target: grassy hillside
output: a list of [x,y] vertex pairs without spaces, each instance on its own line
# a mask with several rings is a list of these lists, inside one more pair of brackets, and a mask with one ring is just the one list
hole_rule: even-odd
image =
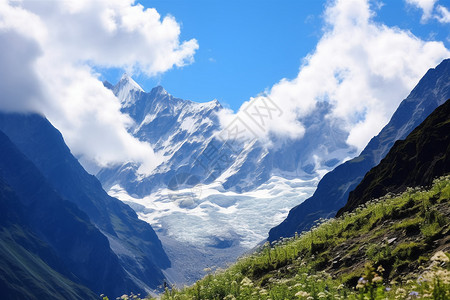
[[339,218],[326,221],[309,231],[292,238],[279,241],[272,245],[267,244],[254,254],[243,258],[225,270],[221,270],[207,276],[192,286],[181,289],[167,289],[161,299],[360,299],[450,299],[450,240],[449,231],[450,209],[449,205],[450,191],[450,175],[434,181],[430,189],[410,189],[399,195],[389,195],[370,202],[352,212]]

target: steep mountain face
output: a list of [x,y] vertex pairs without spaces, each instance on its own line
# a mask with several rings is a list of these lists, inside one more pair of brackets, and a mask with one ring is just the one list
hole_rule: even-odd
[[348,201],[346,205],[338,211],[337,216],[339,216],[346,212],[354,210],[356,207],[373,199],[378,198],[388,193],[402,193],[407,187],[426,186],[430,186],[434,178],[450,173],[450,100],[448,100],[440,106],[420,125],[409,134],[406,139],[397,141],[386,156],[377,166],[373,168],[366,174],[361,182],[349,195]]
[[[88,174],[71,154],[60,133],[44,118],[38,115],[0,114],[0,128],[14,144],[37,168],[42,175],[42,179],[48,182],[49,186],[65,199],[79,207],[89,218],[98,230],[98,240],[104,242],[105,246],[109,249],[111,258],[101,254],[97,255],[98,263],[115,259],[118,270],[115,275],[110,278],[102,277],[100,271],[91,270],[90,274],[98,281],[103,282],[97,278],[102,278],[111,285],[111,289],[122,294],[129,291],[128,286],[135,286],[133,290],[148,291],[155,288],[163,282],[164,276],[161,270],[170,266],[170,262],[162,247],[161,243],[150,225],[143,221],[139,220],[136,214],[129,206],[118,200],[109,196],[103,189],[99,181],[93,176]],[[123,277],[132,282],[127,285],[116,284],[117,279]],[[82,257],[83,251],[74,254]],[[96,291],[105,292],[99,287]],[[26,181],[22,180],[23,185],[27,185]],[[3,158],[9,159],[6,153]],[[55,226],[62,226],[55,222]]]
[[[172,179],[180,174],[188,174],[195,177],[199,183],[208,184],[219,178],[225,190],[244,192],[255,189],[275,175],[285,178],[294,178],[311,179],[318,176],[317,169],[329,169],[356,151],[345,143],[347,134],[331,121],[324,121],[323,116],[330,112],[331,107],[326,102],[319,103],[311,117],[306,118],[301,122],[308,128],[306,136],[300,140],[284,141],[274,141],[275,147],[268,149],[257,140],[241,146],[244,151],[235,151],[224,146],[224,141],[216,137],[221,130],[218,113],[224,109],[217,100],[205,103],[198,103],[173,97],[160,86],[146,94],[126,73],[115,86],[105,82],[105,86],[110,88],[122,103],[122,112],[131,115],[136,125],[128,130],[135,136],[151,144],[156,152],[163,158],[163,162],[150,174],[139,174],[137,164],[126,163],[121,166],[100,171],[97,176],[107,190],[117,185],[125,189],[127,193],[141,198],[147,196],[158,189],[169,186]],[[227,159],[225,163],[208,166],[207,170],[202,166],[201,157],[213,150],[220,151],[220,156]],[[315,159],[314,154],[321,159]]]
[[141,140],[149,142],[153,147],[155,152],[159,153],[164,159],[163,163],[152,173],[144,176],[138,172],[139,166],[133,163],[128,163],[114,168],[100,171],[97,176],[101,181],[104,187],[108,189],[117,184],[126,189],[128,193],[142,197],[148,195],[158,187],[166,186],[173,176],[177,173],[187,172],[195,167],[195,158],[199,156],[205,143],[212,138],[213,133],[218,129],[218,118],[216,114],[222,107],[216,100],[204,104],[187,101],[172,97],[161,87],[154,88],[150,93],[146,93],[128,76],[124,75],[119,83],[111,88],[122,104],[122,111],[130,115],[135,122],[135,127],[130,128],[130,132]]
[[389,122],[377,136],[373,138],[359,156],[338,166],[332,171],[328,173],[321,179],[313,196],[291,210],[287,218],[279,225],[271,229],[269,233],[269,241],[273,241],[283,237],[293,236],[297,232],[301,232],[310,228],[314,222],[320,218],[326,218],[334,216],[339,208],[345,205],[349,194],[361,181],[366,173],[379,162],[385,156],[396,140],[403,139],[416,127],[437,107],[446,101],[450,96],[450,59],[446,59],[434,69],[430,69],[420,81],[410,94],[400,105]]
[[[169,277],[173,277],[187,270],[183,266],[186,260],[193,261],[189,274],[183,274],[187,281],[175,280],[179,283],[191,283],[202,276],[204,268],[221,265],[233,261],[240,255],[266,238],[268,230],[283,220],[289,209],[312,194],[321,176],[348,157],[354,157],[356,150],[345,143],[348,135],[339,122],[325,117],[333,108],[326,102],[319,102],[310,115],[300,120],[306,128],[306,134],[299,140],[277,140],[273,137],[271,147],[255,137],[237,143],[229,143],[226,134],[226,124],[221,124],[218,116],[225,111],[218,101],[198,103],[173,97],[161,87],[156,87],[146,94],[129,76],[124,75],[116,85],[104,83],[122,103],[122,112],[128,115],[135,121],[129,132],[139,139],[151,144],[156,154],[163,161],[149,174],[142,174],[137,163],[127,162],[113,168],[100,170],[97,176],[109,194],[129,204],[138,214],[140,218],[147,221],[155,228],[174,264]],[[183,255],[177,254],[181,248],[186,250]]]
[[1,178],[0,181],[0,286],[2,293],[2,299],[75,299],[79,300],[86,299],[97,299],[96,294],[80,284],[80,280],[68,271],[63,262],[52,249],[49,244],[40,239],[32,232],[27,223],[28,211],[14,192]]
[[[72,203],[63,199],[53,188],[35,166],[16,147],[4,134],[0,131],[0,172],[2,213],[1,250],[5,255],[1,255],[2,282],[12,299],[17,299],[17,295],[28,293],[37,299],[53,290],[58,292],[49,299],[55,298],[59,294],[65,294],[70,299],[93,298],[93,293],[80,285],[86,286],[97,294],[104,291],[116,295],[131,289],[139,288],[129,277],[121,266],[117,257],[111,250],[107,239],[90,221],[87,215],[81,211]],[[24,289],[23,283],[15,287],[13,281],[29,282],[28,291]],[[52,281],[56,283],[48,291],[44,290]],[[23,273],[17,271],[23,269]]]

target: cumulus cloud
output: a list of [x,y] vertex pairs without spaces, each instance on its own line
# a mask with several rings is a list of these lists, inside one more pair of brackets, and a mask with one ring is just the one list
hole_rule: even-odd
[[[326,101],[332,105],[332,112],[325,117],[335,119],[349,133],[347,143],[361,150],[373,136],[377,134],[385,124],[398,106],[428,69],[435,66],[445,58],[449,57],[450,53],[441,42],[421,40],[408,31],[389,27],[373,21],[374,11],[372,11],[368,0],[339,0],[330,2],[325,12],[325,24],[324,32],[314,51],[305,58],[297,77],[293,79],[283,79],[270,89],[268,96],[282,108],[283,114],[268,124],[268,132],[293,138],[301,138],[306,131],[303,120],[309,116],[320,101]],[[237,115],[242,115],[242,107]]]
[[415,6],[423,10],[422,21],[425,21],[429,19],[432,15],[433,10],[437,0],[406,0],[407,3],[411,5]]
[[[41,53],[39,46],[35,41],[13,31],[7,31],[0,34],[0,64],[1,68],[0,73],[0,90],[2,94],[1,106],[4,111],[20,111],[25,106],[32,110],[38,110],[38,103],[42,96],[41,88],[38,83],[37,75],[33,69],[34,63]],[[14,47],[9,46],[14,44]]]
[[58,54],[63,55],[65,59],[91,63],[97,66],[126,68],[130,71],[141,71],[149,75],[154,75],[166,71],[174,66],[182,66],[192,62],[194,53],[198,48],[197,40],[193,39],[179,43],[180,26],[171,15],[162,18],[156,10],[152,8],[145,9],[141,4],[134,4],[134,0],[86,1],[74,1],[23,1],[23,8],[39,16],[45,23],[49,35],[48,46],[54,49],[58,49]]
[[180,26],[172,16],[161,17],[155,9],[146,9],[132,0],[88,1],[16,1],[0,0],[0,87],[2,94],[0,109],[4,111],[23,112],[37,112],[45,115],[63,134],[66,141],[73,152],[84,160],[94,162],[98,165],[103,166],[126,161],[134,161],[142,163],[140,171],[150,171],[160,160],[153,152],[151,146],[141,142],[127,133],[127,128],[132,125],[132,120],[120,112],[120,104],[112,92],[104,88],[93,68],[98,66],[123,68],[129,72],[142,72],[150,76],[164,72],[176,66],[180,67],[192,62],[198,46],[197,40],[179,41]]
[[439,22],[447,24],[448,23],[450,23],[450,11],[445,7],[441,5],[438,5],[436,8],[437,12],[435,16],[435,17]]
[[427,22],[431,17],[444,24],[450,23],[450,14],[449,9],[441,5],[437,5],[439,0],[406,0],[407,3],[418,8],[423,11],[422,19],[421,17],[422,22]]

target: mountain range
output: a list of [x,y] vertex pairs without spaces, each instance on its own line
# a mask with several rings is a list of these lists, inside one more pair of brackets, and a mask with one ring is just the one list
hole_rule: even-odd
[[[127,161],[122,165],[101,170],[97,175],[107,191],[117,184],[130,195],[141,198],[149,195],[159,188],[164,188],[171,185],[171,180],[181,174],[188,174],[196,178],[195,183],[208,184],[219,180],[224,189],[240,193],[253,190],[274,176],[279,176],[290,179],[295,178],[310,179],[318,176],[317,170],[328,170],[347,157],[352,156],[356,150],[345,143],[347,134],[336,124],[323,118],[332,108],[326,101],[318,103],[313,114],[301,120],[307,129],[306,134],[301,140],[279,141],[281,145],[269,149],[258,140],[251,140],[236,152],[226,147],[226,142],[217,136],[223,128],[218,116],[224,109],[217,100],[204,103],[198,103],[173,97],[165,91],[160,85],[147,93],[128,75],[124,74],[116,86],[104,81],[105,86],[111,89],[122,104],[122,112],[130,116],[135,123],[128,131],[142,141],[150,143],[157,154],[163,158],[163,162],[150,174],[139,173],[139,165]],[[214,164],[205,168],[202,164],[201,158],[214,150],[220,151],[220,155],[228,160],[223,164]]]
[[[269,147],[263,140],[251,139],[244,141],[235,148],[229,147],[229,140],[220,137],[225,127],[220,115],[228,112],[217,100],[204,103],[198,103],[173,97],[159,86],[146,93],[129,75],[124,74],[117,84],[104,83],[121,102],[121,111],[131,117],[135,123],[128,130],[135,138],[150,143],[161,163],[150,173],[141,173],[139,164],[131,162],[100,170],[96,175],[108,193],[130,205],[138,214],[140,218],[150,223],[157,231],[161,239],[171,239],[165,244],[176,245],[181,243],[193,253],[191,259],[197,262],[197,257],[211,256],[222,257],[218,260],[203,260],[196,263],[201,274],[203,268],[220,265],[233,261],[236,257],[255,246],[266,237],[268,230],[282,221],[289,209],[312,194],[321,176],[347,158],[355,156],[356,150],[345,142],[348,134],[337,121],[323,117],[331,112],[332,106],[326,102],[319,102],[310,115],[300,120],[307,130],[302,139],[274,139]],[[171,254],[178,251],[167,249]]]
[[[259,140],[254,140],[241,147],[245,150],[236,153],[230,150],[219,137],[222,126],[220,116],[225,110],[217,101],[198,103],[173,97],[160,86],[147,93],[125,73],[117,84],[104,83],[118,98],[122,105],[122,112],[131,116],[136,123],[128,131],[137,138],[150,143],[159,157],[163,157],[162,163],[150,174],[141,174],[137,163],[128,162],[113,168],[103,169],[97,175],[109,194],[122,200],[133,208],[141,218],[154,226],[160,238],[164,240],[173,262],[179,261],[177,249],[181,243],[188,254],[183,254],[184,259],[197,262],[185,277],[200,278],[202,269],[233,261],[240,255],[268,237],[270,242],[309,229],[318,219],[332,217],[346,203],[350,191],[355,188],[367,172],[385,156],[396,140],[404,138],[436,108],[449,97],[449,60],[444,60],[438,67],[429,70],[395,112],[390,121],[377,136],[373,138],[359,156],[342,163],[345,159],[356,156],[356,150],[346,144],[347,134],[329,118],[324,118],[333,108],[328,102],[318,102],[314,111],[309,117],[299,120],[305,125],[306,133],[302,139],[282,141],[279,147],[268,147]],[[217,164],[205,171],[201,158],[211,154],[213,148],[227,158],[225,167]],[[174,273],[181,273],[179,263],[175,263],[173,269]],[[219,259],[206,260],[202,257],[215,257]]]
[[[139,164],[128,162],[100,170],[96,177],[88,173],[72,154],[59,131],[43,116],[35,114],[0,113],[0,289],[7,299],[30,298],[96,299],[101,292],[116,297],[129,292],[152,293],[168,283],[190,283],[203,276],[205,267],[221,266],[232,261],[265,239],[270,228],[280,223],[269,232],[269,242],[307,230],[318,220],[353,210],[359,205],[390,192],[399,193],[409,186],[430,185],[434,177],[448,172],[448,115],[450,92],[450,58],[429,70],[399,107],[383,130],[372,139],[360,155],[343,163],[346,158],[356,155],[356,150],[345,143],[348,135],[336,122],[323,117],[333,109],[329,103],[319,101],[312,115],[301,120],[307,131],[302,140],[279,141],[281,146],[269,147],[258,140],[244,142],[241,151],[234,151],[219,137],[222,127],[220,116],[225,110],[218,101],[198,103],[173,97],[160,86],[147,93],[127,74],[115,85],[103,82],[121,102],[123,112],[135,121],[128,130],[135,137],[150,144],[162,162],[150,173],[141,172]],[[227,165],[214,164],[205,169],[200,158],[210,154],[211,149],[218,149],[226,159]],[[286,218],[287,210],[294,206]]]

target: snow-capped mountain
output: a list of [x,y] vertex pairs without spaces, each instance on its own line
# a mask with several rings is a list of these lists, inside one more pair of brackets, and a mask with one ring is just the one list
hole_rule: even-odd
[[[127,114],[136,122],[129,130],[134,136],[151,144],[156,154],[163,161],[149,174],[142,174],[139,170],[139,164],[128,162],[113,168],[101,170],[97,175],[106,190],[112,195],[126,202],[136,210],[141,219],[148,221],[155,228],[163,243],[175,244],[170,239],[196,247],[196,251],[213,251],[219,259],[214,264],[232,260],[267,237],[268,230],[284,218],[289,209],[311,196],[320,178],[328,171],[347,158],[355,156],[356,150],[345,143],[348,135],[335,120],[324,118],[331,110],[331,106],[325,102],[318,103],[313,113],[301,120],[306,129],[305,134],[301,139],[294,140],[271,138],[271,146],[256,138],[234,142],[226,130],[240,120],[236,119],[229,125],[223,127],[218,117],[224,109],[217,100],[204,103],[198,103],[173,97],[159,86],[146,93],[126,74],[115,86],[105,82],[105,86],[111,89],[122,104],[122,112]],[[201,261],[193,269],[200,270],[214,262]],[[168,253],[175,269],[177,257],[170,257],[170,248]],[[225,249],[227,253],[217,254]]]
[[[348,135],[330,120],[324,122],[323,118],[331,109],[328,103],[322,102],[317,105],[315,113],[301,121],[308,130],[303,138],[298,140],[272,140],[275,146],[267,147],[257,140],[247,140],[237,152],[220,137],[221,129],[218,114],[223,108],[217,100],[204,103],[198,103],[173,97],[160,86],[156,87],[147,93],[130,77],[125,74],[115,86],[105,83],[114,93],[122,104],[122,111],[132,117],[136,124],[128,130],[141,140],[150,143],[163,162],[150,174],[139,174],[137,165],[131,162],[111,169],[103,169],[98,175],[105,188],[109,189],[116,185],[121,185],[131,196],[144,197],[161,188],[168,187],[174,189],[172,180],[176,177],[177,189],[180,181],[184,181],[183,174],[188,174],[194,185],[198,183],[208,184],[219,179],[224,189],[240,193],[253,190],[274,176],[291,179],[295,178],[310,179],[318,177],[322,172],[335,166],[343,159],[354,155],[355,150],[344,143]],[[216,159],[223,163],[210,164],[210,161]],[[206,162],[213,155],[217,156]]]
[[144,90],[130,77],[125,73],[122,77],[120,81],[117,85],[113,87],[113,91],[114,93],[120,101],[120,102],[124,108],[129,107],[134,105],[137,97],[134,95],[140,92],[144,92]]

